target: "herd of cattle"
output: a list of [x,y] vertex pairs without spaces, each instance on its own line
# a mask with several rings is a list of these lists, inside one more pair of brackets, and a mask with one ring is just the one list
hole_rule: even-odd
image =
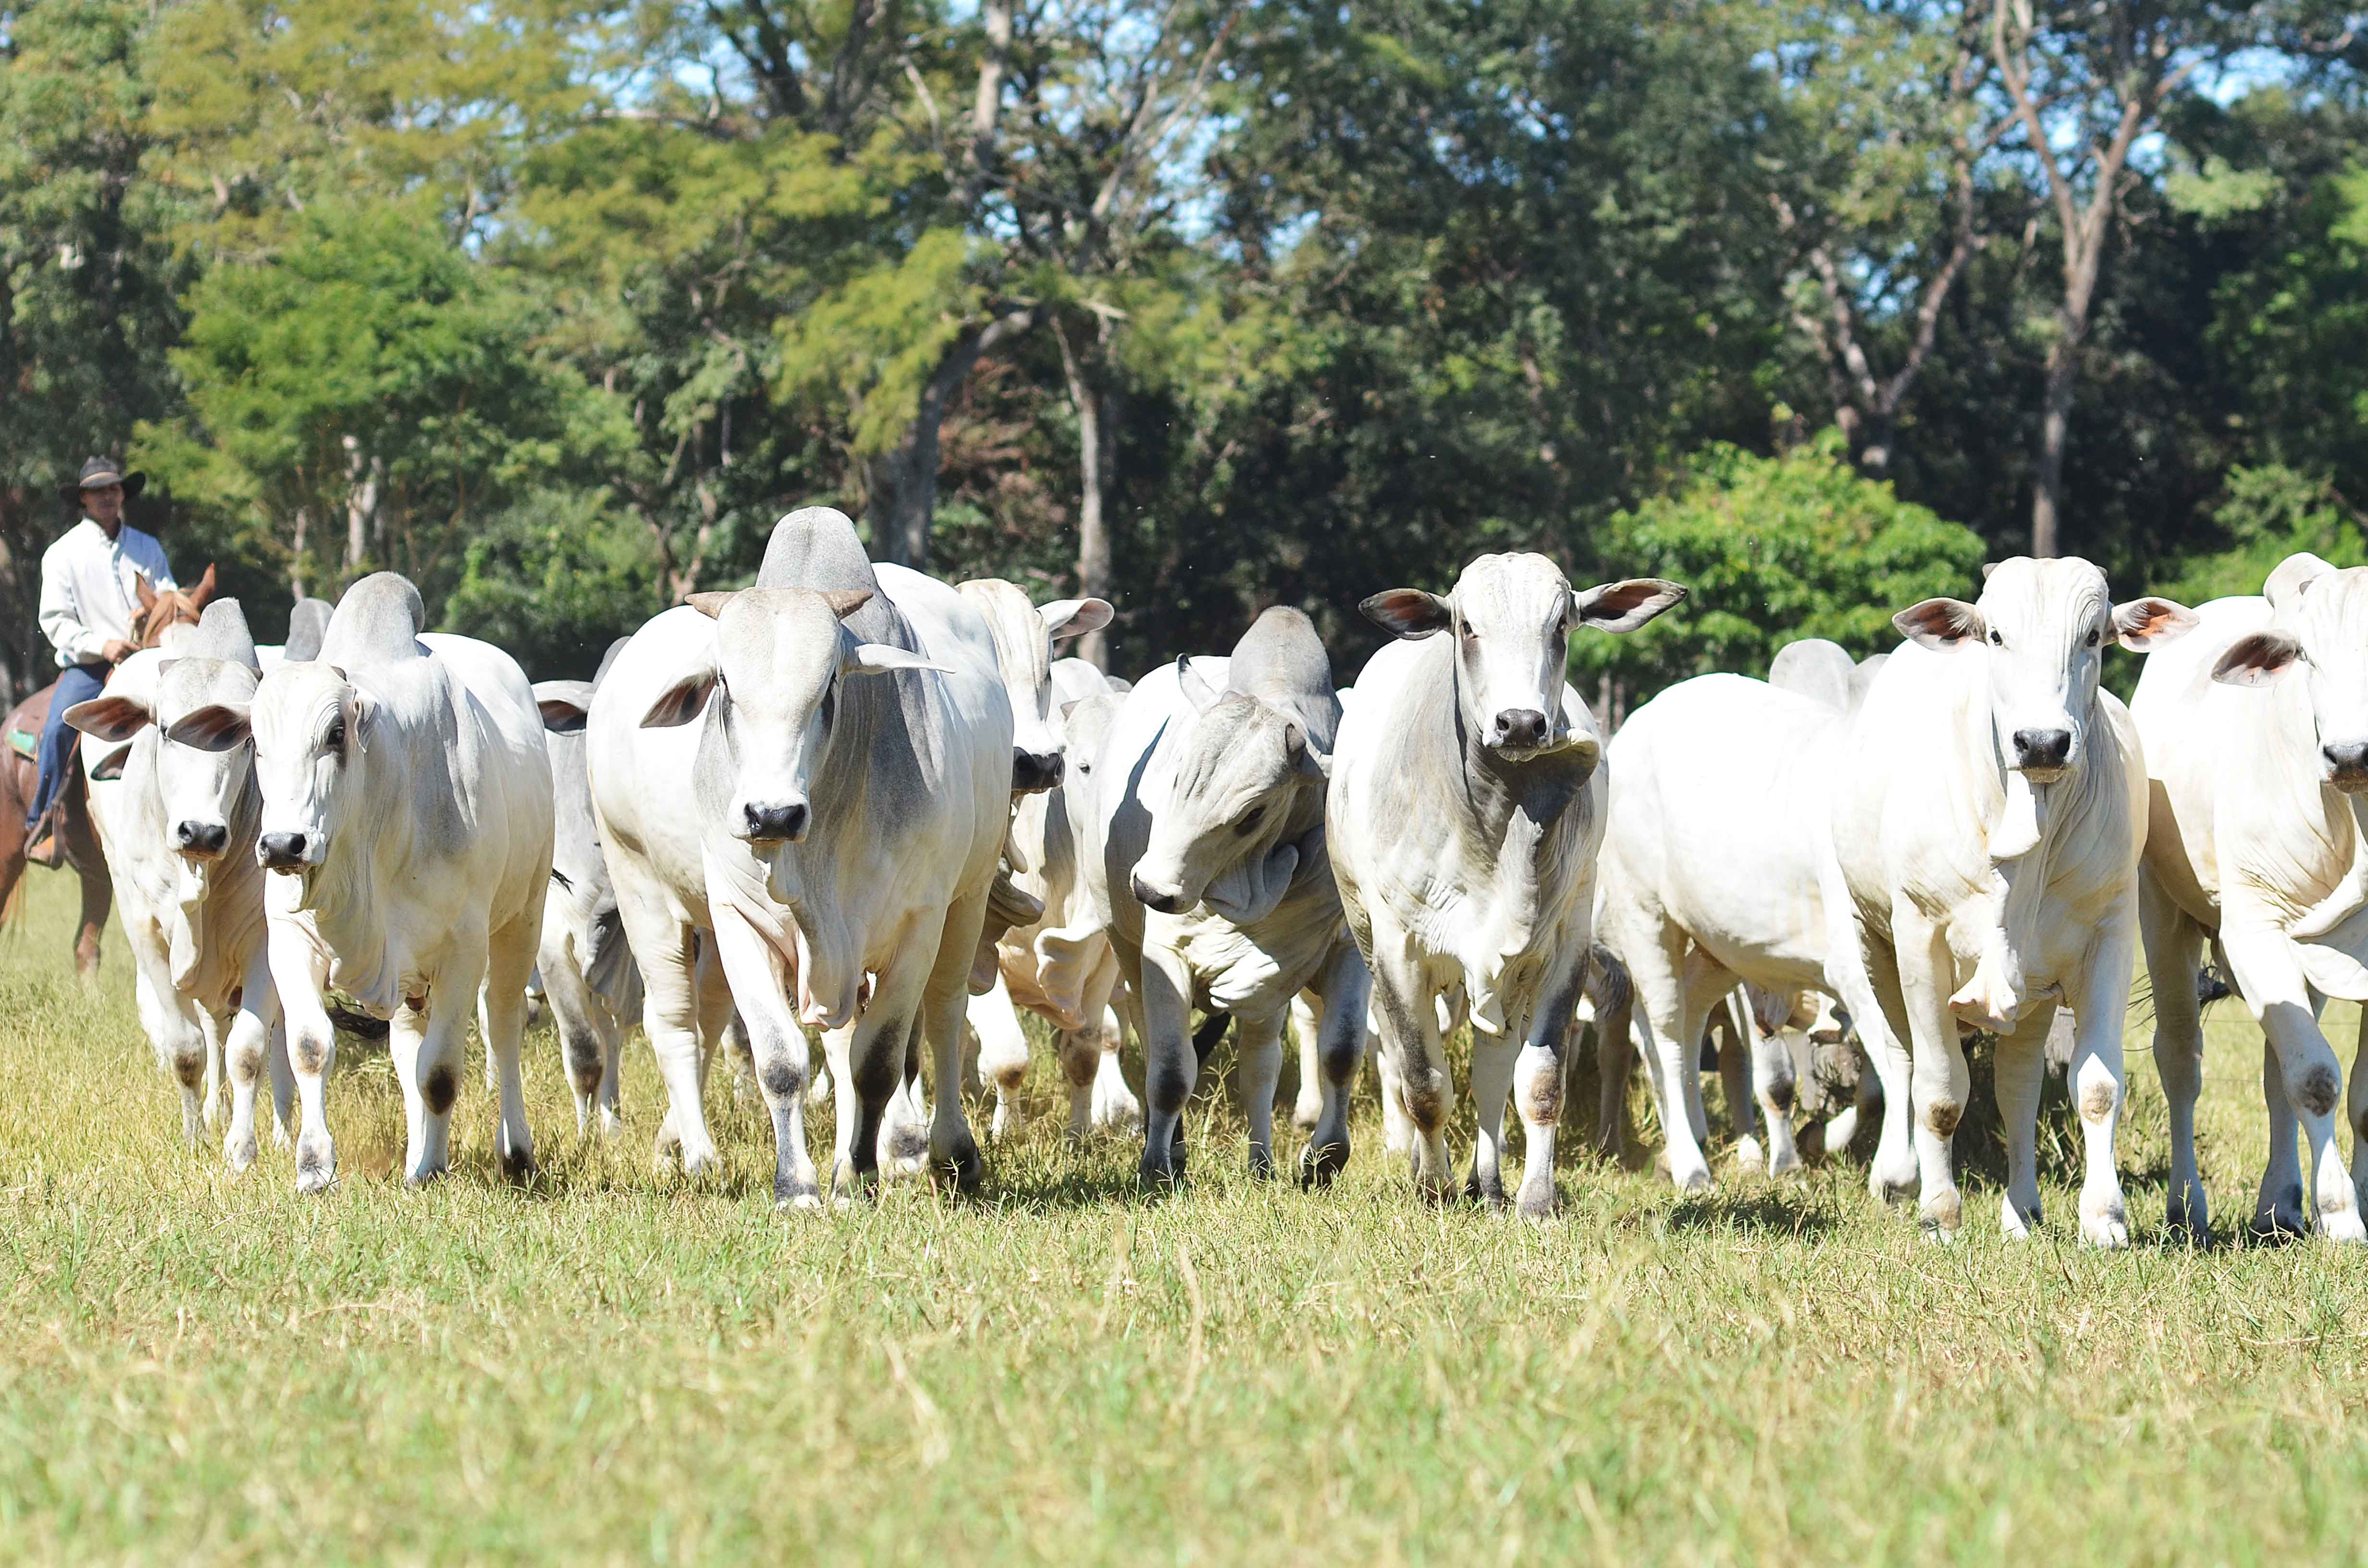
[[[1895,617],[1905,643],[1858,666],[1830,642],[1793,643],[1764,680],[1711,674],[1663,691],[1606,743],[1564,673],[1574,631],[1631,631],[1682,600],[1682,586],[1645,578],[1578,590],[1543,555],[1483,555],[1444,596],[1400,587],[1360,606],[1393,638],[1344,690],[1304,614],[1268,609],[1224,657],[1185,656],[1130,686],[1053,648],[1110,619],[1099,598],[1036,606],[1008,582],[940,582],[867,559],[848,518],[814,507],[778,524],[754,587],[695,595],[612,647],[596,680],[529,683],[508,654],[474,639],[423,632],[419,595],[398,575],[370,576],[276,658],[222,600],[71,712],[135,960],[142,1022],[181,1085],[192,1141],[229,1080],[226,1160],[242,1171],[257,1158],[256,1091],[265,1079],[302,1190],[329,1185],[337,1161],[324,1096],[339,1006],[383,1018],[407,1116],[406,1178],[443,1172],[472,1011],[484,1035],[504,1169],[533,1169],[518,1056],[532,987],[552,1009],[582,1130],[615,1130],[622,1037],[638,1015],[666,1085],[657,1156],[697,1173],[719,1159],[702,1103],[711,1062],[734,1040],[774,1123],[778,1202],[809,1207],[875,1176],[981,1174],[961,1089],[971,1042],[999,1134],[1019,1125],[1030,1010],[1054,1030],[1074,1133],[1141,1128],[1146,1182],[1183,1176],[1182,1113],[1211,1048],[1234,1028],[1253,1171],[1269,1174],[1286,1025],[1301,1036],[1301,1179],[1326,1182],[1349,1158],[1349,1093],[1369,1052],[1380,1069],[1387,1140],[1422,1188],[1549,1214],[1573,1040],[1591,1019],[1615,1140],[1631,1050],[1641,1048],[1676,1184],[1710,1184],[1698,1052],[1714,1013],[1730,1017],[1729,1107],[1774,1172],[1797,1165],[1793,1056],[1805,1026],[1872,1067],[1827,1145],[1881,1104],[1870,1186],[1945,1235],[1962,1223],[1951,1142],[1971,1093],[1963,1036],[1988,1030],[2009,1155],[2001,1223],[2021,1236],[2041,1218],[2033,1142],[2046,1042],[2069,1012],[2067,1084],[2085,1137],[2082,1239],[2126,1243],[2113,1131],[2124,1098],[2123,1027],[2139,945],[2153,976],[2157,1061],[2171,1111],[2171,1224],[2209,1229],[2192,1131],[2203,1059],[2198,978],[2208,947],[2263,1027],[2271,1150],[2254,1223],[2364,1238],[2338,1114],[2368,1135],[2368,1062],[2355,1062],[2350,1100],[2317,1016],[2328,998],[2368,995],[2368,573],[2294,556],[2252,597],[2187,608],[2153,597],[2116,604],[2085,561],[2015,559],[1990,569],[1978,600],[1929,599]],[[1442,1137],[1455,1100],[1444,1037],[1469,1024],[1476,1146],[1460,1179]],[[2099,685],[2109,644],[2155,653],[2128,709]],[[827,1098],[837,1119],[831,1181],[817,1177],[803,1117]],[[1124,1031],[1142,1043],[1141,1101],[1119,1067]],[[1508,1170],[1507,1103],[1525,1134]]]

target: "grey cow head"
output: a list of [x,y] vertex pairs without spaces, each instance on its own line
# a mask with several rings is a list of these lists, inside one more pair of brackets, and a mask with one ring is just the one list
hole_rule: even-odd
[[1153,821],[1148,843],[1133,876],[1133,891],[1147,908],[1174,915],[1200,903],[1235,924],[1252,924],[1270,913],[1286,890],[1301,856],[1295,841],[1321,820],[1328,757],[1314,749],[1306,724],[1256,697],[1237,691],[1218,692],[1179,660],[1179,679],[1197,713],[1178,744],[1174,791]]
[[2368,568],[2340,569],[2306,552],[2287,559],[2270,575],[2265,591],[2273,609],[2271,627],[2237,639],[2216,663],[2213,678],[2232,685],[2256,687],[2303,679],[2318,744],[2322,782],[2348,794],[2368,793]]
[[1572,721],[1563,699],[1570,632],[1582,623],[1611,633],[1634,631],[1686,597],[1687,589],[1660,579],[1632,579],[1574,592],[1561,570],[1547,557],[1533,553],[1484,554],[1466,566],[1451,594],[1443,597],[1408,587],[1390,590],[1362,601],[1361,612],[1399,638],[1418,639],[1447,631],[1455,638],[1457,701],[1466,730],[1492,753],[1512,762],[1577,745],[1600,750],[1600,741]]
[[1114,611],[1102,598],[1063,599],[1037,608],[1019,586],[999,578],[962,582],[956,590],[982,614],[994,639],[999,673],[1006,687],[1014,718],[1013,793],[1046,791],[1062,783],[1066,745],[1053,709],[1053,687],[1050,674],[1051,648],[1059,642],[1106,628]]
[[1987,568],[1983,594],[1974,605],[1945,597],[1923,601],[1893,618],[1900,633],[1926,648],[1983,658],[1998,754],[2033,784],[2049,784],[2077,770],[2084,756],[2104,647],[2109,642],[2142,653],[2175,641],[2196,624],[2194,613],[2167,599],[2146,597],[2114,606],[2102,572],[2083,559],[2018,557]]
[[280,873],[302,873],[325,864],[332,844],[364,795],[356,775],[366,767],[378,710],[375,700],[350,682],[342,667],[317,662],[281,665],[258,682],[248,710],[225,706],[204,713],[206,732],[224,743],[251,733],[263,808],[256,856],[265,869]]
[[256,691],[257,676],[245,664],[209,656],[161,660],[147,690],[110,690],[67,710],[64,721],[81,732],[108,742],[128,742],[153,722],[160,729],[155,756],[156,785],[169,848],[177,854],[201,887],[202,868],[223,858],[242,824],[252,829],[253,756],[245,717]]
[[704,718],[696,771],[703,796],[700,806],[734,835],[761,851],[804,840],[813,820],[812,784],[837,728],[840,681],[905,669],[942,670],[946,668],[900,648],[856,642],[840,622],[870,600],[870,591],[757,587],[690,596],[690,604],[716,620],[712,652],[661,693],[642,718],[643,727],[674,727]]

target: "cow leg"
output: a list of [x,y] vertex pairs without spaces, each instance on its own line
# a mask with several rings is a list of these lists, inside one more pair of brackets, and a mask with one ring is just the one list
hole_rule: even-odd
[[1513,1092],[1525,1133],[1522,1175],[1518,1195],[1518,1210],[1527,1220],[1551,1217],[1557,1205],[1554,1168],[1565,1085],[1565,1059],[1586,968],[1589,944],[1583,935],[1563,949],[1571,956],[1558,973],[1550,971],[1544,980],[1542,1004],[1529,1021],[1527,1039],[1515,1063]]
[[[2113,1250],[2128,1246],[2126,1206],[2118,1174],[2115,1148],[2118,1117],[2126,1094],[2123,1030],[2138,937],[2135,891],[2123,894],[2101,926],[2074,1002],[2075,1038],[2066,1079],[2080,1120],[2084,1144],[2084,1177],[2079,1207],[2081,1239],[2089,1244]],[[2194,997],[2194,967],[2187,969],[2186,994]]]
[[2297,1153],[2300,1126],[2286,1093],[2275,1045],[2263,1039],[2262,1088],[2268,1131],[2268,1148],[2252,1224],[2253,1233],[2262,1237],[2307,1234],[2310,1224],[2304,1202],[2303,1176]]
[[[652,914],[643,915],[643,897],[621,898],[630,940],[643,974],[643,1028],[667,1092],[667,1108],[654,1145],[654,1161],[662,1171],[672,1155],[678,1155],[683,1174],[693,1176],[716,1169],[721,1162],[702,1109],[707,1041],[703,1001],[705,973],[695,951],[693,930],[666,917],[654,897],[647,901]],[[611,869],[622,885],[626,876],[621,863]]]
[[2044,1047],[2056,1008],[2052,1004],[2040,1006],[2021,1019],[2014,1032],[1998,1039],[1994,1060],[1994,1086],[2005,1133],[2008,1155],[2007,1183],[2001,1200],[2001,1225],[2006,1236],[2026,1240],[2042,1221],[2041,1198],[2036,1173],[2035,1133],[2044,1072]]
[[1437,995],[1413,940],[1384,923],[1376,911],[1371,949],[1372,1015],[1378,1035],[1377,1056],[1386,1104],[1394,1100],[1401,1116],[1411,1172],[1418,1192],[1441,1201],[1457,1190],[1442,1129],[1452,1105],[1452,1080],[1444,1057]]
[[1705,1037],[1715,1040],[1722,1092],[1736,1139],[1735,1160],[1739,1168],[1748,1172],[1764,1173],[1769,1160],[1761,1137],[1750,1085],[1752,1061],[1748,1043],[1753,1034],[1748,1017],[1738,1023],[1738,1012],[1748,1015],[1748,1008],[1738,1008],[1736,993],[1730,990],[1712,1005]]
[[536,1170],[532,1138],[526,1113],[521,1062],[526,1007],[526,986],[540,944],[543,903],[536,899],[513,922],[489,934],[484,975],[478,995],[479,1017],[489,1057],[496,1068],[500,1108],[496,1147],[503,1175],[513,1181],[529,1181]]
[[1197,1081],[1199,1063],[1190,1028],[1190,983],[1178,958],[1165,949],[1145,948],[1139,966],[1140,983],[1133,986],[1145,1060],[1145,1096],[1144,1147],[1140,1165],[1140,1178],[1146,1187],[1170,1187],[1180,1181],[1181,1125],[1184,1109]]
[[272,974],[278,987],[289,1044],[289,1055],[301,1112],[295,1146],[297,1187],[300,1192],[322,1192],[335,1180],[335,1148],[325,1112],[324,1080],[334,1062],[335,1033],[322,999],[326,982],[325,960],[302,936],[282,934],[275,924],[268,937]]
[[1754,1026],[1748,1030],[1751,1044],[1752,1090],[1766,1130],[1769,1175],[1783,1176],[1800,1169],[1802,1162],[1792,1121],[1796,1088],[1796,1077],[1790,1041],[1783,1031],[1761,1033]]
[[[592,990],[570,953],[554,952],[552,962],[541,965],[545,999],[555,1027],[563,1071],[575,1103],[579,1136],[588,1133],[601,1107],[601,1096],[609,1082],[607,1045],[600,1021],[606,1011],[605,1005]],[[489,1047],[487,1060],[490,1071],[495,1057]]]
[[1969,1099],[1971,1080],[1950,1005],[1954,963],[1943,932],[1903,902],[1894,906],[1894,950],[1912,1045],[1914,1138],[1921,1179],[1920,1221],[1930,1233],[1943,1239],[1952,1239],[1962,1225],[1963,1206],[1952,1166],[1952,1137]]
[[1852,1103],[1824,1123],[1822,1141],[1825,1159],[1837,1158],[1846,1153],[1869,1112],[1880,1109],[1881,1082],[1862,1046],[1852,1045],[1859,1057],[1859,1074],[1854,1085]]
[[1293,997],[1290,1008],[1291,1030],[1298,1050],[1299,1081],[1292,1111],[1292,1126],[1302,1132],[1312,1132],[1323,1111],[1324,1093],[1322,1078],[1320,1028],[1312,991],[1304,990]]
[[1909,1045],[1894,1031],[1893,1020],[1906,1018],[1907,1006],[1896,953],[1887,944],[1869,943],[1867,972],[1850,976],[1842,999],[1858,1023],[1861,1047],[1873,1068],[1883,1101],[1882,1136],[1869,1171],[1869,1191],[1879,1202],[1904,1202],[1919,1191],[1921,1164],[1914,1130],[1914,1058]]
[[1618,998],[1598,1012],[1594,1026],[1598,1082],[1597,1124],[1594,1142],[1599,1153],[1617,1165],[1624,1164],[1627,1149],[1627,1085],[1637,1055],[1633,1032],[1634,1012],[1632,992]]
[[[2356,1194],[2337,1140],[2338,1108],[2342,1097],[2340,1066],[2317,1023],[2316,1000],[2281,935],[2231,920],[2224,924],[2222,937],[2237,985],[2275,1051],[2278,1077],[2310,1153],[2310,1187],[2318,1231],[2334,1240],[2354,1242],[2368,1239]],[[2277,1116],[2272,1108],[2272,1163],[2276,1161]],[[2271,1196],[2265,1177],[2264,1199]]]
[[272,1087],[275,1125],[272,1132],[275,1148],[290,1148],[296,1129],[296,1078],[290,1060],[288,1029],[283,1017],[275,1012],[270,1027],[267,1050],[267,1065]]
[[2169,1109],[2171,1155],[2167,1207],[2168,1226],[2197,1238],[2209,1238],[2208,1205],[2195,1151],[2195,1110],[2202,1091],[2203,1038],[2195,980],[2203,954],[2205,934],[2143,869],[2138,877],[2138,919],[2156,1010],[2153,1052]]
[[[256,1095],[268,1064],[284,1073],[284,1044],[275,1039],[278,1001],[265,952],[259,947],[247,966],[235,1009],[230,1015],[226,1053],[231,1092],[231,1114],[223,1142],[224,1162],[234,1175],[248,1171],[256,1157]],[[279,1061],[272,1062],[276,1045]]]
[[[989,1135],[998,1140],[1013,1136],[1025,1127],[1026,1114],[1019,1098],[1029,1060],[1028,1040],[1004,978],[998,969],[993,986],[985,993],[966,998],[966,1018],[979,1040],[977,1064],[981,1082],[992,1089],[996,1102]],[[949,1090],[940,1084],[938,1091],[941,1096]]]
[[[984,929],[989,894],[984,890],[954,903],[948,912],[921,998],[923,1030],[931,1051],[934,1086],[928,1148],[933,1166],[950,1175],[958,1191],[975,1192],[984,1174],[978,1145],[968,1123],[961,1092],[961,1058],[969,974]],[[1021,1037],[1023,1070],[1025,1040]]]
[[1254,1177],[1269,1180],[1275,1173],[1272,1147],[1273,1115],[1283,1056],[1282,1034],[1288,1007],[1256,1016],[1235,1013],[1236,1045],[1248,1136],[1247,1169]]
[[437,1179],[449,1170],[451,1113],[466,1067],[465,1051],[466,1025],[484,978],[481,943],[462,935],[455,938],[451,957],[424,998],[407,999],[390,1018],[389,1051],[403,1095],[407,1120],[404,1183],[415,1187]]
[[744,999],[739,1011],[749,1040],[757,1084],[773,1125],[776,1146],[774,1199],[777,1208],[819,1209],[821,1192],[805,1131],[804,1110],[812,1062],[809,1041],[788,1004],[794,983],[780,951],[736,915],[718,908],[713,944],[733,995]]
[[[1322,1008],[1308,1017],[1316,1040],[1314,1065],[1317,1074],[1318,1111],[1300,1159],[1300,1177],[1303,1187],[1328,1186],[1347,1165],[1349,1155],[1349,1100],[1364,1051],[1372,995],[1372,979],[1353,942],[1338,940],[1312,989]],[[1303,992],[1293,1004],[1303,1006],[1309,993]]]

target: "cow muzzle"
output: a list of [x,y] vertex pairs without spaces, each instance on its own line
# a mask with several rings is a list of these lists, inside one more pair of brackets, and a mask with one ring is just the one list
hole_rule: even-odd
[[1192,902],[1185,897],[1180,888],[1161,886],[1146,881],[1139,871],[1131,876],[1130,882],[1135,897],[1147,909],[1166,915],[1180,914]]
[[183,820],[176,824],[173,835],[175,849],[181,855],[194,860],[213,860],[222,857],[227,846],[228,829],[226,824]]
[[260,865],[267,870],[284,873],[297,872],[305,869],[318,844],[317,835],[298,832],[267,832],[258,837],[257,857]]
[[1538,709],[1502,709],[1491,719],[1487,733],[1487,744],[1492,750],[1511,757],[1524,757],[1534,755],[1546,746],[1551,732],[1551,723],[1547,715]]
[[736,836],[749,843],[758,845],[803,842],[810,825],[811,813],[808,804],[801,800],[783,802],[745,802],[741,808],[742,824]]
[[2346,794],[2355,794],[2368,791],[2368,742],[2354,741],[2322,744],[2323,778],[2328,785]]
[[2072,732],[2066,728],[2017,729],[2011,736],[2015,767],[2036,783],[2054,782],[2069,766],[2073,738]]
[[1060,752],[1038,753],[1014,748],[1011,790],[1017,794],[1046,791],[1062,785],[1065,771],[1064,756]]

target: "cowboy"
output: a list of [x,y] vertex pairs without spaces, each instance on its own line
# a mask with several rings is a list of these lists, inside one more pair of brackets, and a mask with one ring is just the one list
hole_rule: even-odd
[[61,487],[61,497],[80,509],[83,518],[47,549],[42,557],[39,625],[54,648],[60,671],[38,753],[39,781],[28,824],[31,858],[54,866],[58,858],[51,809],[68,775],[76,733],[63,722],[68,708],[98,695],[113,665],[133,652],[140,578],[157,593],[177,587],[157,539],[123,522],[124,504],[142,492],[146,475],[140,472],[125,472],[114,459],[97,456],[86,460],[76,483]]

